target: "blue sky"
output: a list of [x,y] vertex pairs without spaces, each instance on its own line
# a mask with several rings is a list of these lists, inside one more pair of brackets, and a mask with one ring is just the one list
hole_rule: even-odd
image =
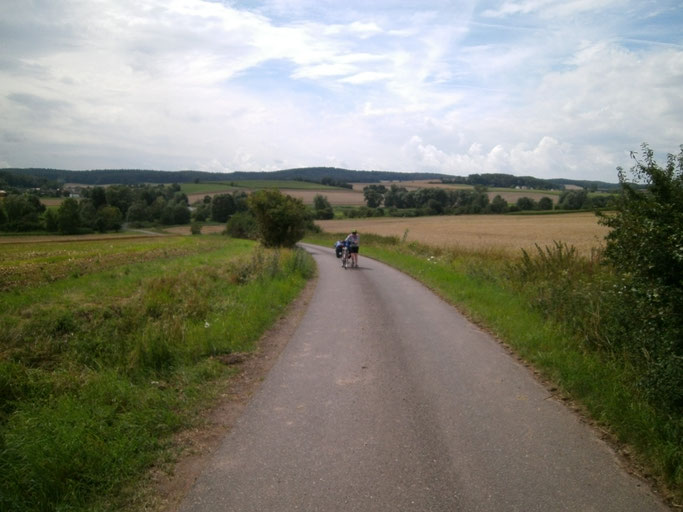
[[197,169],[210,171],[271,170],[304,166],[334,166],[368,170],[427,171],[458,175],[487,172],[616,181],[616,166],[630,167],[629,153],[647,141],[662,161],[683,143],[683,1],[588,0],[388,1],[277,0],[249,1],[183,0],[4,0],[0,31],[0,167]]

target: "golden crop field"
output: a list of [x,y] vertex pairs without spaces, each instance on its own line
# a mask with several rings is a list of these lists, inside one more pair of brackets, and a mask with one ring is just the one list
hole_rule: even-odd
[[472,189],[473,187],[469,185],[463,184],[442,183],[435,180],[412,180],[410,181],[403,181],[399,182],[393,181],[383,181],[381,184],[385,185],[388,189],[393,184],[399,187],[403,187],[409,190],[415,190],[421,188],[441,188],[454,190],[459,189]]
[[515,253],[522,249],[533,249],[536,243],[540,246],[553,245],[554,241],[561,241],[574,246],[584,255],[590,255],[592,250],[604,246],[604,238],[608,231],[606,227],[598,224],[596,216],[588,211],[580,213],[555,215],[477,215],[443,216],[408,218],[380,218],[315,221],[325,232],[350,232],[353,228],[358,229],[362,241],[362,233],[369,233],[402,238],[407,229],[407,241],[415,241],[441,247],[452,247],[456,246],[473,249],[497,249]]

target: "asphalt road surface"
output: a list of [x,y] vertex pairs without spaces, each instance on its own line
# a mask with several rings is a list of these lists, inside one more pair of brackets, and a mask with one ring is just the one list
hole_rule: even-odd
[[306,245],[319,266],[319,279],[311,304],[282,355],[181,506],[182,512],[237,511],[560,511],[639,512],[668,510],[642,482],[626,473],[609,447],[531,376],[530,371],[507,354],[497,342],[416,281],[360,254],[360,269],[342,269],[332,250]]

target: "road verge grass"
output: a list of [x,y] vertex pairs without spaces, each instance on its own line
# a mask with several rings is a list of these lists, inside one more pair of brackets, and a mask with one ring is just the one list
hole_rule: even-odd
[[217,237],[192,237],[177,243],[184,249],[125,264],[105,266],[105,270],[67,276],[62,279],[0,293],[0,474],[0,509],[9,511],[84,510],[118,510],[127,504],[136,481],[167,452],[174,432],[189,427],[217,390],[217,382],[235,370],[221,363],[220,355],[254,350],[256,341],[300,291],[315,270],[311,258],[302,251],[265,250],[251,242]]
[[[668,499],[680,503],[683,498],[683,419],[680,414],[651,403],[637,386],[639,370],[626,359],[592,347],[573,327],[571,318],[553,320],[533,306],[537,299],[515,285],[512,269],[518,260],[501,251],[473,251],[462,249],[442,249],[414,243],[404,244],[396,237],[382,237],[364,234],[361,254],[387,263],[418,279],[477,323],[491,332],[538,372],[548,383],[548,389],[560,399],[571,400],[613,441],[620,445],[620,451],[638,467],[643,475],[653,477]],[[323,234],[306,238],[310,242],[330,247],[341,235]]]

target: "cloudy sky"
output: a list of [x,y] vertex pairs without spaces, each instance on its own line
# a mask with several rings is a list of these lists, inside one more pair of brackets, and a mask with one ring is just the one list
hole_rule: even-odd
[[647,141],[662,161],[683,143],[683,1],[677,0],[3,0],[0,21],[0,167],[191,169],[212,171],[269,170],[307,166],[333,166],[367,170],[430,171],[461,175],[479,172],[616,181],[616,166],[630,167],[629,152]]

